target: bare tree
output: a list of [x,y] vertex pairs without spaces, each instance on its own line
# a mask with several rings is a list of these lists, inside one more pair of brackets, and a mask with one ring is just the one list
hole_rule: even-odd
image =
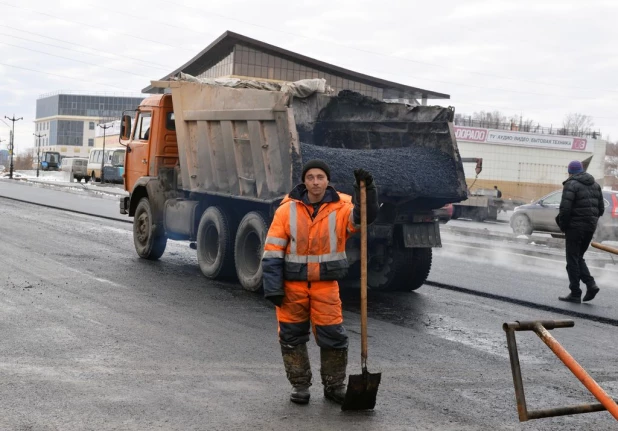
[[477,121],[479,126],[481,127],[496,128],[500,128],[500,125],[507,122],[507,118],[504,114],[499,111],[488,112],[484,111],[476,112],[472,115],[473,120]]
[[583,114],[577,113],[569,113],[564,117],[563,124],[564,134],[570,134],[572,133],[581,135],[590,133],[594,124],[592,117]]
[[618,177],[618,143],[610,143],[608,142],[606,147],[605,168],[605,175]]
[[29,170],[33,168],[34,159],[32,151],[27,151],[29,152],[22,153],[14,156],[14,170]]

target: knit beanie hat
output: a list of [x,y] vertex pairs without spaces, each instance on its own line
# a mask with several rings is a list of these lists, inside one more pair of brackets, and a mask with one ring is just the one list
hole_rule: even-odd
[[324,171],[326,175],[328,180],[330,181],[330,169],[326,162],[322,160],[318,159],[314,159],[307,162],[303,167],[301,179],[304,183],[305,179],[305,176],[308,170],[315,168],[320,169]]
[[568,166],[568,173],[571,174],[575,174],[584,172],[583,164],[579,161],[575,160],[576,161],[571,161]]

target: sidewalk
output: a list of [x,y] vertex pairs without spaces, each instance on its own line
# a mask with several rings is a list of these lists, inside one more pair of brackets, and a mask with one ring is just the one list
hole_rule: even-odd
[[[88,182],[88,183],[74,181],[70,183],[68,173],[64,172],[50,172],[40,171],[38,179],[36,176],[36,171],[14,171],[14,180],[24,183],[36,184],[40,186],[52,189],[62,189],[66,191],[84,191],[84,190],[96,192],[101,197],[105,197],[102,195],[109,195],[115,198],[121,196],[128,196],[128,192],[124,190],[122,185],[116,184],[105,184]],[[7,172],[0,175],[0,180],[9,180]]]

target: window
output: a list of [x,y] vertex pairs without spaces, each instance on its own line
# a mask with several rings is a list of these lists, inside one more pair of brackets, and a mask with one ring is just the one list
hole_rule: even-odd
[[166,118],[166,129],[173,131],[175,131],[175,119],[174,112],[168,112]]
[[546,205],[559,205],[561,201],[562,196],[562,192],[558,192],[548,196],[544,199],[543,200],[543,204]]
[[151,112],[141,112],[137,120],[134,135],[134,139],[143,140],[148,140],[150,132],[151,116]]
[[95,128],[95,123],[93,122],[89,122],[89,130],[94,130]]
[[93,147],[94,145],[94,139],[90,138],[88,140],[88,145],[89,147]]

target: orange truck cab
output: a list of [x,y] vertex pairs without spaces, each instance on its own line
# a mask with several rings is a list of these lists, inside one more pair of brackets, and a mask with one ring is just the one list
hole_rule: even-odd
[[[132,192],[139,180],[144,177],[157,177],[160,168],[173,170],[178,163],[178,147],[177,143],[173,108],[171,95],[167,94],[148,97],[142,103],[137,112],[135,123],[135,127],[131,127],[131,117],[127,116],[123,117],[121,138],[126,138],[121,141],[127,148],[125,162],[125,191]],[[124,136],[124,131],[130,132],[130,136]]]

